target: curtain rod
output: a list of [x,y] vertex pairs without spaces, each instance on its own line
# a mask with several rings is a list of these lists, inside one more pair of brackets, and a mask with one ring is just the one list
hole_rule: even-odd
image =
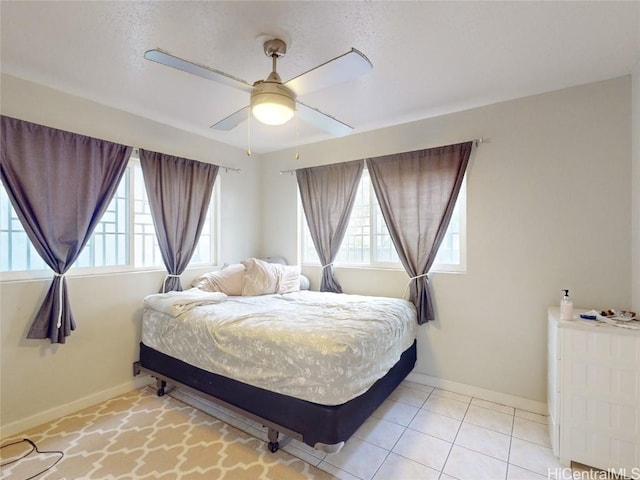
[[[471,140],[476,148],[479,144],[484,143],[488,143],[490,139],[483,137],[479,138]],[[287,170],[283,170],[278,173],[283,174],[288,174],[286,173],[293,175],[293,173],[298,169],[291,169]],[[434,147],[432,148],[436,148],[438,147]]]
[[[238,173],[242,172],[240,168],[236,168],[220,165],[216,165],[221,169],[222,169],[227,173],[230,171]],[[133,152],[139,159],[139,148],[137,147],[133,147]]]

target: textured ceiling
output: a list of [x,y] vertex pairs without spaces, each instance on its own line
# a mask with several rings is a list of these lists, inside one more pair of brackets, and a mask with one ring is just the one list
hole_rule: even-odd
[[[281,2],[173,2],[79,1],[36,2],[3,0],[0,4],[1,24],[1,71],[86,98],[242,148],[247,148],[247,121],[228,133],[209,129],[210,125],[248,104],[249,94],[144,60],[144,51],[158,47],[177,56],[215,68],[250,82],[265,78],[272,67],[257,38],[263,34],[282,37],[288,44],[288,54],[278,63],[278,71],[285,81],[355,47],[372,61],[374,68],[368,75],[300,97],[306,103],[355,127],[355,133],[501,101],[629,74],[640,59],[640,2],[357,2],[353,1]],[[293,121],[282,127],[268,127],[252,122],[251,134],[252,151],[261,153],[332,138],[311,124]]]

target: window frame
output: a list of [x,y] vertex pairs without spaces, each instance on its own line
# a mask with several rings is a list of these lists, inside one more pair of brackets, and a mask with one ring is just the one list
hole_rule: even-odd
[[[459,264],[434,263],[429,273],[466,273],[467,265],[467,181],[465,174],[455,206],[459,223],[459,231],[460,259]],[[375,261],[374,257],[375,253],[374,241],[376,226],[376,218],[378,217],[384,222],[382,215],[376,215],[376,209],[380,210],[372,185],[370,191],[371,200],[370,205],[370,263],[356,263],[340,262],[337,258],[333,265],[338,268],[361,269],[404,270],[401,262]],[[300,197],[298,191],[298,243],[300,263],[304,266],[311,266],[316,267],[320,266],[320,261],[305,259],[305,251],[309,248],[313,248]],[[307,238],[311,244],[307,244]]]
[[[167,271],[164,264],[149,266],[136,266],[135,237],[135,189],[134,168],[140,168],[140,161],[135,149],[128,161],[126,175],[129,175],[128,186],[128,210],[127,214],[128,226],[128,242],[127,263],[123,265],[97,266],[82,267],[72,266],[64,276],[70,277],[78,277],[108,275],[142,272]],[[209,206],[209,222],[211,241],[211,262],[189,263],[188,268],[198,268],[216,265],[219,257],[220,240],[219,235],[220,231],[220,176],[218,175],[214,185]],[[0,271],[0,283],[7,282],[40,280],[52,277],[53,271],[48,267],[44,269],[33,269],[9,271]],[[4,185],[0,184],[0,188],[4,189]],[[123,175],[121,182],[126,180]]]

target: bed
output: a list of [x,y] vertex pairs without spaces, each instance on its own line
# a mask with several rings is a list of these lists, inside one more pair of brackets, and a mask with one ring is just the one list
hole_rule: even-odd
[[344,443],[400,383],[413,368],[416,360],[416,331],[415,308],[408,302],[398,299],[294,290],[290,292],[255,295],[230,295],[193,289],[186,292],[147,296],[144,302],[140,359],[134,366],[134,373],[146,372],[157,379],[158,395],[163,395],[167,384],[186,388],[261,423],[268,429],[268,449],[274,453],[279,447],[278,436],[282,433],[326,452],[336,452]]

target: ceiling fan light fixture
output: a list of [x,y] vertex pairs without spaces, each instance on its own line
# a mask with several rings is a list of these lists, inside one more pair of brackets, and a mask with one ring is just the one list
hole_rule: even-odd
[[290,90],[278,83],[265,82],[261,82],[254,86],[254,90],[251,96],[251,110],[254,117],[263,124],[276,126],[286,124],[293,116],[296,108],[295,95]]

